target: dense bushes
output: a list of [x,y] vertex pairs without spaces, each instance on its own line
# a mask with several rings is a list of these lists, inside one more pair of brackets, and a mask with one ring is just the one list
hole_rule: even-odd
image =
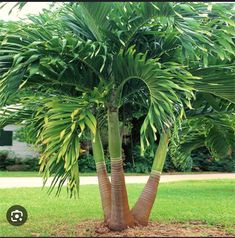
[[8,155],[8,151],[4,150],[2,151],[0,151],[0,170],[5,170],[6,166],[6,162]]
[[[207,171],[230,172],[235,172],[235,154],[233,153],[232,157],[219,160],[215,160],[214,158],[211,158],[209,151],[205,147],[193,151],[192,155],[183,163],[185,164],[174,165],[168,153],[167,157],[164,165],[163,172],[172,172]],[[123,145],[124,171],[132,173],[150,173],[151,167],[153,161],[153,157],[147,149],[144,156],[140,156],[140,146],[137,144],[139,139],[139,128],[142,123],[133,122],[137,126],[132,128],[132,143],[131,139],[127,140]],[[26,158],[20,158],[16,156],[11,152],[5,151],[0,151],[0,170],[11,170],[34,171],[38,170],[39,167],[37,158],[28,157]],[[81,173],[88,172],[95,172],[95,163],[92,154],[91,145],[87,141],[85,137],[82,146],[87,152],[80,157],[78,162],[79,166],[79,170]],[[13,136],[15,140],[26,142],[30,144],[36,139],[32,138],[29,133],[30,129],[26,127],[22,127],[22,128],[15,132]],[[106,159],[107,169],[110,173],[110,160],[108,155],[106,155]],[[107,146],[107,140],[105,144],[106,148]],[[101,138],[104,139],[105,135]],[[108,133],[105,130],[104,133]],[[107,151],[107,148],[104,150]]]
[[[146,151],[144,156],[141,156],[140,153],[140,147],[141,146],[137,145],[133,148],[133,152],[132,154],[133,156],[130,162],[130,158],[126,158],[126,162],[124,164],[124,168],[125,172],[142,173],[148,173],[151,171],[151,167],[153,162],[153,157],[148,150]],[[170,172],[175,170],[172,162],[169,156],[167,156],[164,166],[163,171],[166,172]]]
[[0,170],[17,171],[38,171],[39,168],[38,161],[39,163],[38,158],[29,157],[23,158],[21,158],[15,155],[13,152],[4,150],[5,151],[0,151]]
[[192,171],[210,171],[229,172],[234,172],[235,170],[235,154],[233,153],[231,157],[224,158],[220,160],[217,160],[211,157],[209,154],[208,150],[205,148],[200,148],[202,149],[195,150],[192,154],[192,159],[193,163],[192,167]]
[[[234,154],[233,157],[220,160],[216,160],[210,157],[208,150],[204,148],[198,149],[200,150],[195,150],[192,154],[188,159],[185,164],[179,167],[175,167],[169,155],[167,157],[164,167],[163,172],[176,172],[180,171],[184,172],[191,171],[207,171],[230,172],[235,172],[235,158]],[[38,162],[38,158],[26,157],[28,158],[21,158],[17,157],[14,153],[7,151],[0,151],[0,170],[19,171],[38,171],[39,167]],[[137,144],[133,149],[132,157],[124,156],[124,171],[132,173],[150,173],[151,167],[153,160],[153,156],[151,156],[149,151],[146,151],[145,155],[143,156],[140,155],[140,148]],[[81,173],[88,172],[95,172],[95,163],[92,154],[86,153],[79,158],[79,170]],[[110,160],[107,155],[106,159],[107,169],[110,173]]]
[[[151,156],[149,151],[146,152],[144,156],[140,156],[140,146],[136,145],[133,150],[132,156],[131,158],[124,155],[123,154],[124,160],[124,170],[125,172],[134,173],[148,173],[150,172],[153,160],[153,156]],[[94,159],[93,159],[91,154],[86,154],[81,156],[78,163],[79,163],[79,171],[83,173],[84,172],[94,172],[95,170],[95,164]],[[166,162],[164,166],[164,171],[174,171],[173,164],[170,159],[168,156]],[[106,159],[107,171],[110,172],[111,170],[110,164],[110,160],[107,155]]]
[[[169,155],[167,157],[164,167],[163,172],[180,172],[198,171],[196,172],[205,171],[231,172],[235,172],[235,155],[231,158],[227,158],[219,160],[214,160],[216,159],[210,157],[209,152],[204,148],[197,150],[191,155],[186,162],[186,164],[181,166],[181,170],[179,168],[175,167]],[[140,149],[138,144],[133,150],[133,158],[126,157],[124,161],[124,171],[134,173],[149,173],[151,169],[152,161],[153,163],[153,158],[148,151],[147,151],[143,157],[140,154]],[[80,172],[95,172],[95,163],[92,157],[89,153],[88,155],[83,155],[79,160],[79,166]],[[106,158],[107,169],[110,173],[110,159]]]

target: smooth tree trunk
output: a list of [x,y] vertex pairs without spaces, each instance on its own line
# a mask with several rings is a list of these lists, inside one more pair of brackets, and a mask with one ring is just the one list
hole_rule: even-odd
[[153,164],[151,172],[148,180],[139,198],[136,203],[132,209],[132,213],[134,217],[135,222],[141,225],[146,226],[147,226],[152,208],[156,198],[160,177],[166,157],[169,137],[167,133],[162,133],[160,137],[160,141],[155,155]]
[[128,200],[127,192],[125,182],[123,167],[123,163],[121,149],[121,139],[119,127],[118,110],[108,110],[108,127],[109,147],[109,151],[111,159],[111,218],[109,224],[109,228],[112,230],[119,231],[127,228],[134,225],[134,220],[129,207]]
[[99,130],[97,129],[95,137],[93,137],[92,142],[92,146],[93,154],[96,164],[96,168],[98,180],[99,188],[101,199],[104,217],[104,222],[108,224],[110,220],[111,216],[111,185],[106,168],[106,167],[103,148],[100,136]]

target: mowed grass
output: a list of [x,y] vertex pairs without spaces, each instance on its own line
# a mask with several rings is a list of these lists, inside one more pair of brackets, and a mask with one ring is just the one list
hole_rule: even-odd
[[[102,219],[102,212],[98,186],[94,185],[82,185],[80,188],[80,199],[74,199],[67,198],[66,189],[63,190],[60,197],[55,197],[54,195],[48,196],[46,191],[39,188],[0,189],[0,237],[13,236],[51,236],[66,228],[66,236],[75,236],[76,226],[80,221],[91,219]],[[209,225],[223,225],[226,231],[235,232],[235,180],[211,180],[207,181],[191,181],[164,183],[159,185],[159,192],[150,219],[168,223],[169,222],[201,221],[205,222]],[[5,215],[8,208],[16,204],[22,205],[27,209],[29,216],[28,220],[22,227],[12,227],[6,220]],[[144,185],[142,184],[127,185],[130,204],[133,205],[141,191]]]
[[29,171],[0,171],[0,177],[39,177],[42,176],[38,173],[40,172]]

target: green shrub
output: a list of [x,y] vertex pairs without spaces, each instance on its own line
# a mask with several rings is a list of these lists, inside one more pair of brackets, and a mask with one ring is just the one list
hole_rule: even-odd
[[[235,156],[231,158],[228,158],[230,157],[223,159],[225,160],[216,161],[214,162],[215,166],[213,167],[217,167],[217,170],[215,171],[225,172],[223,171],[230,172],[235,172]],[[212,165],[210,169],[213,169]]]
[[153,156],[150,155],[150,151],[147,150],[144,155],[145,156],[141,156],[140,150],[140,146],[138,145],[134,146],[132,153],[133,159],[133,161],[131,162],[125,162],[124,160],[124,170],[125,172],[142,173],[149,173],[151,169],[151,167],[153,160]]
[[0,170],[19,171],[38,171],[39,169],[39,164],[38,166],[39,160],[40,159],[32,157],[20,158],[10,151],[0,151]]
[[193,165],[193,160],[191,156],[187,156],[185,160],[180,162],[178,160],[177,164],[175,163],[174,165],[175,171],[180,172],[188,172],[192,171]]
[[7,150],[3,150],[1,151],[0,152],[0,170],[4,170],[5,169],[5,165],[8,155],[9,152]]
[[174,165],[170,156],[168,154],[166,160],[167,161],[165,161],[163,169],[163,172],[175,172],[176,170],[175,166]]
[[[185,164],[175,167],[169,155],[167,157],[164,166],[163,171],[166,172],[183,171],[181,172],[192,171],[207,171],[230,172],[235,172],[235,154],[230,158],[220,159],[222,160],[216,160],[210,157],[209,153],[206,149],[202,148],[193,152],[191,157],[189,157]],[[4,150],[0,152],[0,170],[29,171],[39,171],[39,158],[28,157],[24,158],[20,158],[13,153],[9,151]],[[141,157],[140,150],[140,146],[136,145],[133,149],[132,154],[133,158],[124,157],[124,171],[132,173],[149,173],[151,169],[153,158],[149,151],[146,151],[145,155]],[[79,170],[81,173],[88,172],[95,172],[95,162],[91,154],[88,153],[81,156],[78,161],[79,166]],[[105,159],[107,167],[107,171],[110,173],[111,172],[110,159],[107,154]]]
[[35,157],[27,157],[23,159],[21,159],[21,164],[26,166],[28,168],[27,171],[38,171],[39,169],[39,158]]
[[79,167],[79,172],[92,172],[96,170],[95,163],[95,162],[92,155],[88,154],[84,154],[86,155],[82,155],[79,159],[78,161]]
[[217,159],[211,157],[207,149],[205,148],[203,148],[199,150],[195,150],[192,155],[193,160],[193,164],[192,171],[209,171],[228,172],[234,172],[235,170],[235,154],[233,153],[231,157],[224,158],[219,160],[215,160]]

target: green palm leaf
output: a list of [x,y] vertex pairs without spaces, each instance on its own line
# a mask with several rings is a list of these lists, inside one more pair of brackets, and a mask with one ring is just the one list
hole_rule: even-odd
[[44,184],[50,175],[54,175],[54,181],[51,185],[50,193],[57,185],[57,194],[59,194],[64,182],[68,181],[68,188],[71,193],[71,196],[78,192],[79,184],[78,161],[81,151],[80,139],[86,128],[94,134],[96,133],[96,120],[92,113],[89,110],[88,104],[83,101],[75,100],[69,100],[63,101],[60,99],[51,99],[45,103],[46,113],[44,116],[44,122],[36,143],[45,147],[41,155],[40,162],[40,171],[44,173]]
[[176,119],[176,115],[182,114],[183,106],[186,105],[190,106],[190,101],[193,96],[193,89],[191,80],[195,78],[187,71],[174,62],[170,62],[167,64],[161,64],[156,60],[152,59],[147,60],[145,54],[136,54],[134,50],[131,47],[126,54],[122,52],[114,59],[113,68],[115,83],[120,84],[117,95],[117,100],[119,98],[124,86],[126,82],[133,80],[134,83],[139,80],[143,82],[148,93],[150,100],[148,104],[149,108],[146,118],[141,129],[142,141],[142,146],[146,146],[150,145],[149,139],[153,142],[156,138],[155,134],[157,130],[164,130],[172,125]]
[[200,68],[191,72],[195,75],[202,77],[202,80],[199,80],[195,82],[195,87],[198,91],[210,93],[214,95],[225,99],[233,103],[235,103],[235,69],[234,65],[222,65],[220,66],[213,66],[204,68]]
[[232,151],[235,149],[235,113],[226,113],[222,114],[218,113],[212,113],[207,116],[194,116],[184,121],[181,129],[177,128],[176,129],[171,140],[170,149],[170,153],[174,163],[178,167],[186,163],[193,150],[206,146],[213,157],[217,159],[222,159],[226,157],[231,156]]

